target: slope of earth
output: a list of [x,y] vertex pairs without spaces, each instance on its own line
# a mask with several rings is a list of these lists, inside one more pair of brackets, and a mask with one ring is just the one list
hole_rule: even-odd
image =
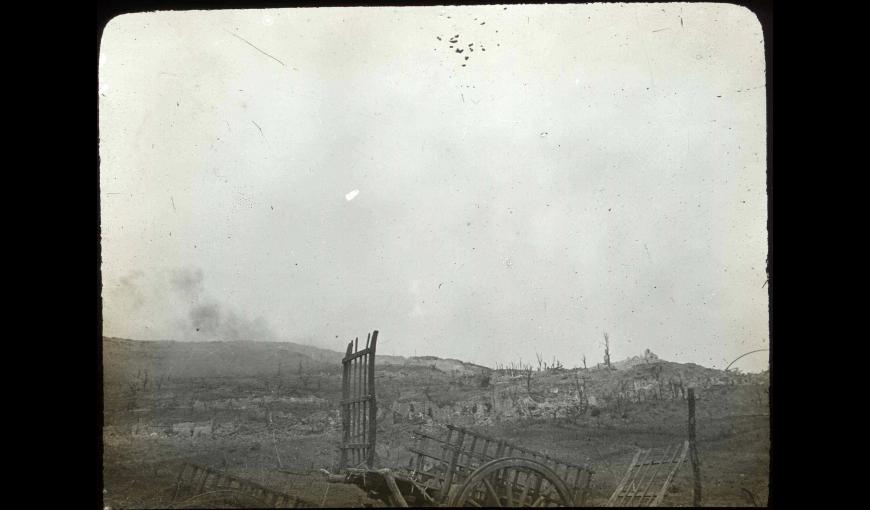
[[[769,438],[767,375],[742,375],[655,359],[623,365],[624,369],[548,370],[528,372],[496,371],[454,360],[379,356],[376,378],[378,401],[378,454],[380,466],[406,466],[413,428],[435,430],[447,423],[464,426],[596,469],[590,504],[601,505],[615,487],[637,448],[673,444],[686,438],[686,388],[694,386],[697,396],[697,424],[705,505],[749,506],[766,503]],[[358,507],[375,503],[353,486],[327,484],[318,470],[334,470],[340,433],[341,353],[292,344],[245,342],[210,343],[142,342],[105,339],[104,474],[106,504],[114,508],[183,507],[186,503],[172,500],[173,484],[182,460],[189,460],[240,476],[326,507]],[[678,506],[691,504],[691,471],[686,463],[665,503]]]

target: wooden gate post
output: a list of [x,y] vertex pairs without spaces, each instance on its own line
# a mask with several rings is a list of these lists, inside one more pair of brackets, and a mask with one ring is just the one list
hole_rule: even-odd
[[368,423],[369,427],[367,441],[370,445],[368,449],[367,465],[370,469],[374,467],[376,451],[375,451],[377,428],[377,405],[375,387],[375,358],[376,346],[378,335],[378,330],[374,330],[371,336],[371,341],[367,347],[370,353],[366,356],[367,368],[367,376],[368,380],[366,386],[369,400]]
[[[350,376],[349,365],[343,361],[342,368],[342,397],[341,408],[342,430],[342,437],[339,449],[339,471],[344,470],[348,465],[348,458],[346,446],[350,439],[350,406],[348,402],[350,398],[350,389],[349,378]],[[352,344],[349,343],[346,350],[345,359],[349,358],[352,353]]]
[[693,489],[693,506],[701,506],[701,485],[699,459],[697,450],[696,439],[695,397],[694,388],[688,388],[688,427],[689,449],[690,458],[692,466],[694,484]]

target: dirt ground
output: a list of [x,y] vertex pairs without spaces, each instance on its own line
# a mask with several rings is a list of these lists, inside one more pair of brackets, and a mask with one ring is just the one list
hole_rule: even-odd
[[[275,443],[257,435],[191,439],[123,436],[108,434],[105,441],[106,459],[104,471],[105,505],[114,508],[184,508],[189,506],[233,507],[232,502],[216,500],[200,501],[173,501],[175,482],[182,461],[187,460],[212,467],[302,499],[317,507],[364,507],[378,504],[354,486],[328,483],[318,469],[333,467],[337,434],[324,433],[301,436],[277,438],[277,456]],[[629,425],[591,424],[579,425],[567,422],[542,421],[537,423],[505,424],[482,431],[569,461],[588,463],[595,471],[588,501],[589,506],[602,506],[617,485],[638,446],[662,446],[683,440],[681,431],[653,433],[632,429]],[[769,417],[761,415],[699,421],[699,448],[704,506],[765,506],[767,498]],[[677,475],[666,500],[668,506],[690,506],[692,499],[691,467],[686,462]]]

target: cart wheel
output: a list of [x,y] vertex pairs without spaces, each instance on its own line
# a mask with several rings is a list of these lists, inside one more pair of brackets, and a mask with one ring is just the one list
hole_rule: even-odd
[[451,502],[449,506],[464,507],[531,507],[572,506],[572,500],[569,489],[561,478],[546,465],[526,458],[509,457],[494,460],[480,467],[472,473]]

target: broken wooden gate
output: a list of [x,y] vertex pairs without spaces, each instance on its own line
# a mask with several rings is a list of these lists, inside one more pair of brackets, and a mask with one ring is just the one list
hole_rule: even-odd
[[176,485],[172,501],[172,508],[183,508],[188,506],[207,507],[235,502],[249,506],[253,504],[270,508],[309,508],[315,505],[298,497],[289,495],[266,487],[260,484],[231,475],[206,466],[185,461],[182,465],[176,481]]
[[[689,447],[689,440],[684,442],[661,449],[639,449],[636,453],[623,478],[607,502],[607,507],[647,506],[652,507],[659,506],[667,492],[675,475],[685,460]],[[663,474],[665,476],[656,483],[657,476],[663,466],[667,466]]]
[[367,336],[365,347],[359,351],[359,338],[348,343],[345,357],[343,358],[341,415],[343,432],[339,455],[339,469],[363,467],[371,469],[374,465],[377,419],[374,372],[375,368],[375,354],[378,331],[376,330]]

